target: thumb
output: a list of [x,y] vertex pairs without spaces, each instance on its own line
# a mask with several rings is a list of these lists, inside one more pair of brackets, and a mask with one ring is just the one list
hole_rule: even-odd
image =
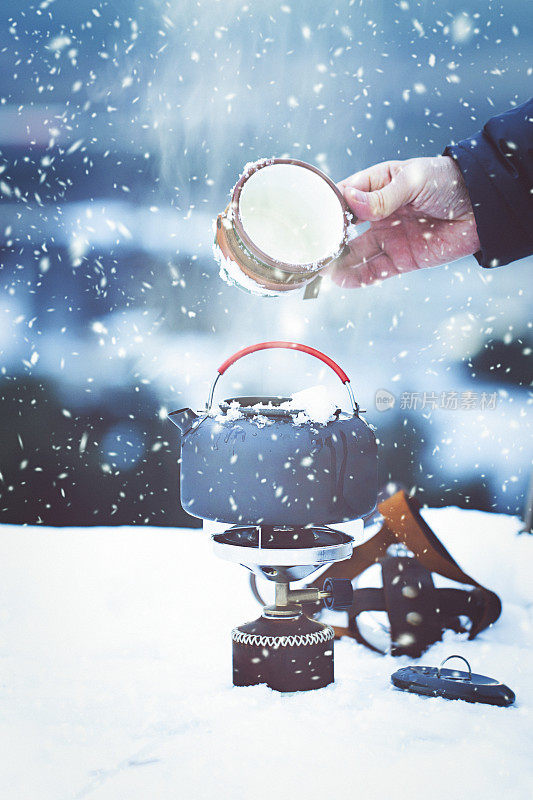
[[344,186],[344,194],[346,201],[359,220],[374,221],[384,219],[411,200],[411,189],[405,170],[402,170],[386,185],[379,189],[366,192],[356,188],[348,186]]

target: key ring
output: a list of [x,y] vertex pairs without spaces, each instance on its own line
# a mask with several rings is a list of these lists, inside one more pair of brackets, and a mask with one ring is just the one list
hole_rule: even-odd
[[443,660],[439,666],[437,672],[437,677],[441,679],[441,670],[444,664],[448,661],[454,658],[457,658],[463,661],[466,665],[468,669],[468,681],[471,682],[472,678],[472,671],[469,663],[462,655],[452,654]]

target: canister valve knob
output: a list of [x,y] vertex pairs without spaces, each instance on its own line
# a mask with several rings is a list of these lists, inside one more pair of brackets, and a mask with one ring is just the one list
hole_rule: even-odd
[[352,606],[353,600],[353,588],[350,579],[334,578],[328,578],[324,581],[323,588],[323,592],[328,594],[323,600],[326,607],[331,610],[347,610]]

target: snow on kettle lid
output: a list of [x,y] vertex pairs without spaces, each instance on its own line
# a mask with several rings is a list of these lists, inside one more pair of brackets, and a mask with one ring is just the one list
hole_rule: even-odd
[[[275,406],[275,408],[289,413],[292,417],[292,422],[298,426],[306,423],[326,424],[336,418],[339,406],[332,397],[330,391],[323,385],[316,385],[292,394],[290,399]],[[249,415],[250,408],[245,409],[239,403],[238,398],[231,400],[223,409],[222,414],[218,411],[212,411],[212,415],[219,421],[233,421]],[[262,403],[251,407],[256,413],[257,418],[262,425],[268,421],[264,419],[265,407]]]

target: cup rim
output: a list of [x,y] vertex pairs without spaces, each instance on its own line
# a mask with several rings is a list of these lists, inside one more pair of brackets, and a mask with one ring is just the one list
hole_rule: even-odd
[[[347,242],[348,218],[352,213],[339,189],[331,179],[320,169],[301,160],[289,158],[271,158],[257,161],[244,173],[240,177],[233,189],[231,200],[231,218],[236,234],[253,256],[271,268],[276,268],[296,274],[300,272],[307,272],[311,269],[317,272],[339,256]],[[335,253],[316,262],[311,262],[304,264],[293,264],[274,259],[256,246],[244,229],[240,214],[240,196],[243,188],[248,179],[259,170],[275,164],[286,164],[293,165],[308,169],[323,178],[338,197],[343,213],[343,236],[339,244],[339,249]]]

